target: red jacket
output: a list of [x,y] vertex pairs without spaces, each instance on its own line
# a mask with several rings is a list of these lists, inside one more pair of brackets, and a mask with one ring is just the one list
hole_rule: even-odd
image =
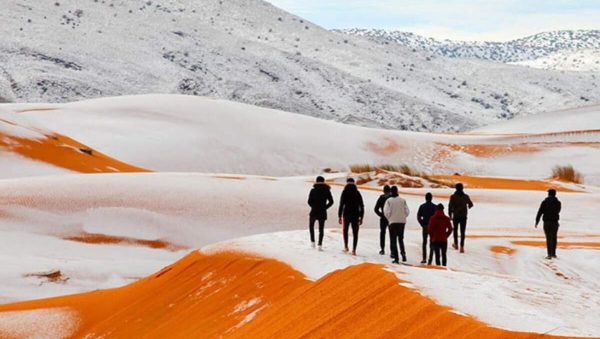
[[450,220],[444,213],[442,210],[437,210],[431,218],[430,218],[428,226],[428,232],[430,236],[431,241],[442,242],[447,242],[447,238],[452,234],[453,229]]

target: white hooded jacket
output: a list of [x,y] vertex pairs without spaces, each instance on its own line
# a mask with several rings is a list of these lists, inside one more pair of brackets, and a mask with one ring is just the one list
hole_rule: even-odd
[[399,223],[406,224],[407,218],[410,212],[407,204],[405,200],[398,196],[396,197],[392,197],[386,200],[384,207],[384,214],[389,223],[390,224]]

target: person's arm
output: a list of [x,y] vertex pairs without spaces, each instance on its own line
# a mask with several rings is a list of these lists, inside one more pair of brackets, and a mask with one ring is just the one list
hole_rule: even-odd
[[449,219],[447,219],[446,222],[446,233],[447,239],[452,234],[453,230],[452,224],[451,223]]
[[545,201],[543,201],[540,206],[537,213],[536,218],[535,226],[537,229],[538,223],[539,225],[540,220],[543,215],[545,211]]
[[433,222],[434,218],[430,218],[428,223],[427,228],[428,234],[430,234],[431,236],[433,229]]
[[471,209],[474,205],[469,196],[467,195],[466,194],[467,200],[467,204],[469,209]]
[[562,209],[562,205],[560,201],[558,201],[558,211],[556,212],[560,213]]
[[389,221],[391,214],[391,205],[390,203],[391,199],[389,199],[385,202],[383,212],[384,210],[384,215]]
[[334,202],[331,191],[328,190],[327,195],[327,202],[326,209],[328,209],[333,206]]
[[420,225],[424,227],[428,227],[428,225],[423,225],[424,220],[423,211],[423,205],[421,205],[418,210],[417,215],[417,219]]
[[448,209],[448,215],[451,220],[453,218],[454,206],[454,201],[453,197],[455,196],[451,196],[449,200]]
[[375,206],[374,211],[378,217],[382,218],[384,217],[383,213],[384,197],[380,196],[377,201]]
[[406,201],[405,199],[404,201],[404,209],[406,217],[408,217],[410,214],[410,210]]
[[309,202],[307,202],[310,207],[314,206],[313,205],[314,199],[314,191],[312,188],[309,194],[308,201]]
[[364,204],[362,196],[360,193],[361,192],[358,192],[359,204],[359,224],[362,224],[362,221],[364,217]]
[[345,205],[345,191],[343,191],[341,195],[340,200],[338,211],[338,216],[340,220],[340,224],[342,219],[343,213],[343,212]]

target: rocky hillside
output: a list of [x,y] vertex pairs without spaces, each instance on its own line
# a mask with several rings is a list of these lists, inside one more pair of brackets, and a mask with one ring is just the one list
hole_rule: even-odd
[[469,129],[517,116],[599,102],[598,80],[590,74],[550,72],[477,60],[452,59],[400,45],[385,45],[363,38],[329,31],[259,0],[151,1],[92,0],[88,1],[63,0],[51,1],[18,0],[4,4],[0,16],[0,101],[19,102],[60,102],[113,95],[155,93],[177,93],[216,97],[360,125],[415,130],[447,131]]

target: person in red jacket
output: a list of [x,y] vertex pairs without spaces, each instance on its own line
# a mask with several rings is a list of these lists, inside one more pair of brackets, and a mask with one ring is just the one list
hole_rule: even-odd
[[449,218],[444,213],[444,208],[443,204],[438,204],[436,211],[430,219],[428,225],[428,232],[430,236],[431,244],[435,257],[436,265],[440,266],[440,255],[441,257],[441,266],[447,266],[447,250],[448,244],[447,239],[453,233],[453,228]]

